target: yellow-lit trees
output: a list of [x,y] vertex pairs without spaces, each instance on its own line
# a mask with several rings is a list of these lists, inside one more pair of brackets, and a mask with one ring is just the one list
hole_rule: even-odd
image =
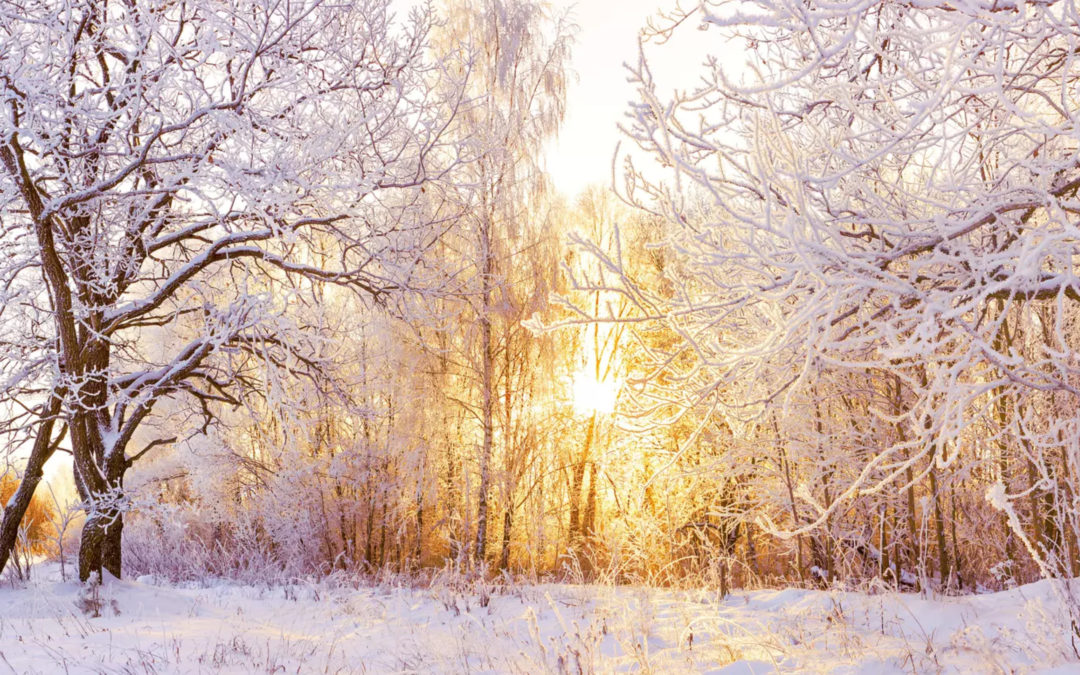
[[[752,56],[746,66],[721,58],[707,62],[698,88],[667,95],[644,59],[632,72],[641,92],[627,135],[662,166],[629,169],[625,196],[668,220],[667,248],[683,276],[667,298],[622,276],[620,290],[634,305],[640,321],[662,324],[680,338],[659,366],[684,382],[690,406],[716,395],[721,406],[763,418],[780,415],[785,466],[803,456],[791,479],[794,529],[825,527],[837,537],[836,520],[859,523],[851,511],[876,500],[876,529],[907,537],[927,581],[954,588],[962,555],[957,529],[979,516],[983,496],[1003,513],[1018,549],[1046,576],[1069,578],[1078,558],[1069,504],[1079,481],[1075,466],[1076,406],[1065,404],[1080,395],[1073,308],[1080,295],[1075,268],[1080,255],[1076,201],[1080,180],[1075,54],[1080,32],[1071,3],[874,3],[863,5],[704,2],[694,20]],[[701,195],[711,207],[701,218],[694,211]]]
[[[473,105],[456,119],[453,129],[474,148],[477,158],[459,173],[457,193],[464,212],[452,235],[457,243],[455,262],[465,268],[458,274],[466,278],[455,337],[461,383],[458,399],[478,424],[476,521],[469,548],[474,561],[487,559],[497,436],[501,436],[506,463],[513,465],[528,441],[514,421],[529,400],[525,388],[531,339],[518,323],[542,302],[548,281],[543,275],[527,279],[520,271],[529,270],[531,258],[544,268],[543,204],[546,182],[539,159],[544,142],[556,133],[564,115],[572,26],[543,3],[523,0],[464,0],[448,3],[440,42],[446,46],[466,43],[473,57],[467,75],[467,90],[474,98]],[[511,496],[503,509],[506,528],[512,523]]]

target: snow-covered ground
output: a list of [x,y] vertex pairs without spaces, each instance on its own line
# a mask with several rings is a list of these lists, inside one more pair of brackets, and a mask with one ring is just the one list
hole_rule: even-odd
[[1047,584],[1039,583],[1001,593],[941,600],[902,595],[788,590],[735,593],[721,603],[714,593],[603,586],[472,586],[446,579],[425,587],[389,586],[350,588],[305,584],[257,588],[225,584],[183,589],[146,579],[107,582],[93,598],[73,582],[58,583],[52,568],[42,566],[31,585],[0,587],[0,673],[277,673],[587,673],[591,672],[718,673],[812,672],[858,673],[913,672],[1080,672],[1067,636],[1062,613]]

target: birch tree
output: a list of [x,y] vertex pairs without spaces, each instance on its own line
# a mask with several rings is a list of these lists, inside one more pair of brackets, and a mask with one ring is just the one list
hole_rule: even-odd
[[489,502],[493,484],[493,457],[499,402],[497,325],[504,305],[513,308],[509,290],[505,285],[516,252],[532,241],[529,221],[546,184],[539,160],[543,145],[557,130],[564,116],[569,57],[573,28],[566,18],[554,15],[546,3],[514,0],[464,0],[447,6],[447,24],[441,39],[446,44],[457,44],[464,40],[475,47],[476,54],[469,77],[468,90],[479,103],[457,119],[456,130],[477,149],[478,159],[461,178],[460,197],[466,207],[459,231],[465,244],[461,259],[468,267],[470,312],[476,317],[477,340],[467,357],[477,378],[475,406],[481,431],[478,454],[479,478],[475,539],[472,549],[475,560],[483,560],[487,551]]

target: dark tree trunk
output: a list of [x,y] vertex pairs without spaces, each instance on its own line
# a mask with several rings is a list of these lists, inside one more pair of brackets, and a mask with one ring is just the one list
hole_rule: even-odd
[[43,468],[54,452],[60,439],[53,441],[52,432],[56,417],[61,408],[61,396],[53,396],[43,413],[41,425],[38,430],[21,482],[3,511],[3,517],[0,523],[0,574],[4,570],[18,539],[19,529],[26,511],[29,507],[35,491],[43,476]]
[[512,510],[512,506],[508,506],[504,514],[502,544],[499,567],[504,570],[509,569],[510,546],[511,540],[511,532],[513,516]]
[[386,542],[387,538],[387,508],[385,504],[383,505],[380,529],[379,556],[379,567],[381,568],[385,567],[387,560],[387,546]]
[[79,555],[79,581],[86,582],[96,575],[98,582],[102,580],[103,569],[119,579],[122,572],[122,546],[123,512],[117,505],[117,501],[122,495],[124,474],[127,468],[122,451],[117,451],[106,471],[105,489],[95,490],[96,499],[105,502],[99,505],[92,504],[82,531]]
[[368,491],[367,508],[365,534],[364,562],[366,567],[370,570],[374,562],[373,545],[374,523],[375,506],[374,502],[373,491],[369,480]]
[[956,493],[955,489],[949,488],[951,513],[950,522],[952,553],[953,567],[957,586],[957,590],[962,590],[964,584],[962,562],[960,555],[958,544],[957,529],[958,511],[956,503]]
[[748,561],[752,572],[756,576],[760,576],[760,568],[757,549],[752,526],[750,522],[744,520],[742,523],[743,532],[746,540]]
[[423,539],[424,517],[424,510],[421,492],[421,498],[416,511],[416,536],[414,544],[414,563],[418,566],[421,564],[423,555]]
[[[934,516],[934,527],[935,539],[938,551],[939,578],[943,589],[952,590],[949,554],[947,548],[943,513],[941,507],[941,498],[939,494],[939,486],[935,467],[931,466],[929,474]],[[931,458],[931,462],[936,461],[936,456]]]
[[897,576],[893,571],[891,566],[888,535],[889,533],[889,508],[887,501],[881,513],[878,547],[880,552],[878,563],[878,577],[887,583],[892,583],[896,582]]
[[570,545],[573,546],[578,543],[583,524],[581,519],[583,490],[586,467],[591,453],[591,448],[595,431],[596,417],[595,412],[589,419],[582,451],[578,461],[574,462],[570,500]]
[[79,555],[79,580],[85,582],[95,578],[99,583],[102,579],[103,571],[107,571],[115,577],[120,578],[122,564],[121,543],[123,523],[121,512],[113,510],[102,510],[91,515],[84,525],[81,536]]
[[105,538],[103,543],[102,558],[103,567],[117,578],[121,577],[122,565],[122,547],[123,513],[117,511],[106,529]]
[[[906,469],[905,474],[908,486],[906,490],[906,517],[910,552],[909,565],[912,570],[921,571],[923,559],[922,552],[923,548],[917,521],[917,511],[913,468],[909,465]],[[897,557],[899,568],[899,555]]]

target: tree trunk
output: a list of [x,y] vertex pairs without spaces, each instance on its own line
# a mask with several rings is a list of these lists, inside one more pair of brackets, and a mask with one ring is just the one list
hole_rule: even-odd
[[123,511],[116,505],[123,493],[123,478],[127,467],[122,451],[116,450],[110,455],[111,462],[106,466],[105,487],[93,492],[89,501],[88,517],[82,531],[79,555],[79,581],[86,582],[96,575],[98,583],[102,581],[103,569],[119,579],[122,572],[122,545]]
[[741,524],[746,541],[747,549],[747,557],[752,573],[756,576],[760,576],[760,568],[756,543],[753,534],[752,524],[748,520],[743,520]]
[[511,532],[513,516],[513,507],[511,503],[507,508],[504,513],[502,544],[499,567],[504,570],[509,570],[509,565],[511,537]]
[[39,429],[30,453],[20,484],[3,511],[3,517],[0,523],[0,574],[4,570],[18,539],[19,529],[23,518],[30,504],[35,491],[43,476],[43,468],[54,452],[60,439],[53,441],[52,431],[57,415],[60,411],[62,396],[54,394],[43,412]]
[[[939,566],[939,575],[941,583],[943,589],[950,587],[950,567],[948,551],[946,547],[946,542],[944,520],[941,507],[936,468],[932,464],[929,475],[933,502],[935,538],[938,550]],[[936,451],[935,456],[931,458],[931,462],[936,462]]]
[[[890,563],[890,558],[888,548],[888,526],[889,516],[888,501],[881,509],[880,526],[878,546],[879,550],[878,571],[879,578],[888,583],[892,570]],[[895,579],[896,575],[891,576]]]
[[[791,470],[790,461],[787,454],[786,449],[781,449],[780,458],[783,469],[793,524],[793,528],[798,529],[801,525],[801,520],[794,491],[794,482]],[[803,534],[798,534],[796,538],[796,566],[801,579],[805,582],[806,571],[803,554],[804,542]],[[777,442],[779,443],[778,429],[774,419],[774,429],[777,434]]]
[[[122,540],[123,517],[119,502],[123,495],[123,478],[128,465],[124,450],[116,438],[106,441],[106,430],[111,427],[108,409],[108,386],[107,379],[110,357],[108,342],[92,339],[84,345],[80,367],[84,371],[78,406],[71,416],[71,440],[77,484],[87,504],[87,521],[84,526],[80,551],[80,580],[86,582],[93,573],[101,580],[103,568],[120,579],[122,566]],[[102,320],[100,316],[90,316],[90,326],[99,326]]]
[[387,562],[387,546],[386,542],[387,538],[387,520],[388,516],[387,511],[387,507],[384,499],[381,522],[379,552],[379,565],[380,569],[385,567]]
[[587,426],[585,439],[581,455],[573,465],[573,479],[570,498],[570,545],[573,546],[578,543],[582,529],[581,514],[581,505],[583,493],[585,471],[591,451],[597,416],[595,412],[590,418]]
[[[922,548],[917,519],[916,502],[913,467],[907,466],[905,474],[908,486],[906,490],[907,524],[911,557],[909,563],[911,569],[922,572]],[[899,554],[897,558],[899,562]]]
[[416,511],[416,532],[414,546],[414,563],[418,566],[421,564],[423,555],[423,539],[424,517],[423,493],[420,492],[418,505]]
[[959,552],[957,532],[958,509],[956,503],[956,490],[950,487],[950,507],[951,513],[950,524],[953,566],[958,589],[963,589],[963,583],[962,560]]
[[369,481],[368,489],[367,510],[367,514],[365,530],[365,541],[364,558],[365,566],[370,570],[374,562],[373,542],[375,506],[373,489]]
[[[121,556],[119,544],[122,525],[119,513],[102,513],[95,505],[100,497],[118,497],[119,482],[126,467],[124,449],[113,444],[106,449],[103,434],[110,426],[108,380],[111,343],[103,337],[104,315],[102,309],[92,309],[87,316],[77,316],[72,288],[80,289],[82,305],[98,308],[108,306],[110,298],[79,284],[70,276],[58,253],[54,235],[57,225],[47,210],[26,163],[23,150],[13,138],[0,147],[0,159],[22,194],[33,222],[42,271],[48,292],[57,336],[58,366],[63,381],[77,382],[79,389],[74,408],[67,416],[75,468],[76,484],[89,509],[80,558],[80,579],[84,581],[96,570],[99,576],[107,560],[109,571],[119,576]],[[67,224],[68,238],[81,243],[81,235],[90,229],[90,216],[83,214],[71,218]],[[103,522],[103,515],[112,522]]]
[[486,218],[481,231],[481,250],[483,257],[482,288],[482,301],[480,321],[481,330],[482,424],[483,435],[480,459],[480,479],[477,514],[477,526],[473,560],[478,563],[484,561],[486,554],[487,530],[490,486],[491,482],[490,469],[493,442],[494,374],[495,365],[492,338],[491,309],[491,285],[494,269],[490,238],[491,218]]
[[[906,491],[906,516],[910,556],[909,565],[911,569],[921,574],[923,570],[922,559],[922,546],[917,519],[914,470],[910,463],[905,467]],[[900,415],[903,410],[903,394],[899,376],[893,375],[894,386],[893,393],[893,415]],[[897,552],[894,556],[896,567],[897,581],[901,578],[903,558],[898,546]],[[906,443],[908,438],[901,423],[895,426],[899,441]],[[921,579],[916,586],[921,586]],[[893,539],[899,538],[899,533]]]
[[588,468],[589,478],[589,488],[587,496],[582,530],[586,536],[590,536],[594,533],[596,525],[597,493],[598,468],[595,462],[589,462]]

